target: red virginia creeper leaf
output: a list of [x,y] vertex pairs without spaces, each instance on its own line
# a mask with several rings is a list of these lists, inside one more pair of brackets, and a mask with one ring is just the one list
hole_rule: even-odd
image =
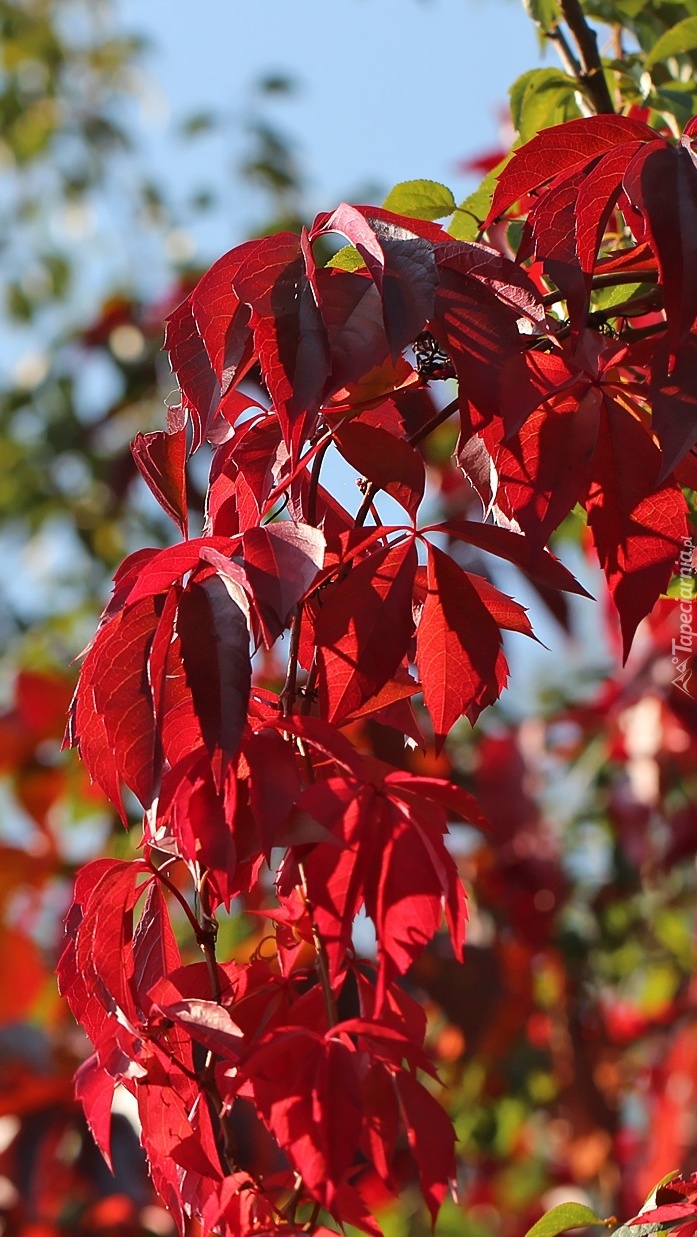
[[186,461],[186,430],[182,429],[173,433],[156,432],[149,434],[137,434],[131,446],[133,457],[140,473],[162,508],[174,521],[184,539],[188,539],[188,520],[185,467]]

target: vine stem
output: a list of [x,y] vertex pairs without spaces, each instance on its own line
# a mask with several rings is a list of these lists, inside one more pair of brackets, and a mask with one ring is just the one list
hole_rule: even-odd
[[287,717],[291,714],[297,694],[297,682],[298,662],[303,606],[301,601],[292,620],[290,636],[287,670],[284,685],[279,698],[282,716]]
[[374,499],[380,488],[376,483],[370,483],[367,487],[355,518],[354,523],[355,527],[362,527],[372,507]]
[[[592,290],[599,290],[609,287],[619,286],[623,284],[657,282],[658,276],[655,270],[640,270],[635,271],[611,273],[597,276],[592,280]],[[560,292],[548,293],[542,300],[542,304],[546,307],[562,301],[566,299]]]
[[[292,620],[286,678],[279,699],[283,717],[290,716],[298,692],[297,685],[298,659],[303,609],[303,605],[301,601]],[[322,444],[313,459],[307,503],[307,522],[314,527],[317,522],[317,501],[320,473],[328,449],[332,441],[330,436]]]
[[208,887],[208,871],[204,870],[199,881],[198,888],[201,921],[200,926],[199,945],[204,956],[214,999],[218,1004],[222,1004],[222,991],[217,966],[216,949],[217,923],[211,909]]
[[[208,871],[204,869],[201,873],[197,888],[200,911],[200,918],[198,942],[205,959],[213,998],[217,1004],[222,1005],[222,993],[216,955],[217,922],[212,911],[208,886]],[[213,1075],[215,1054],[209,1049],[202,1071],[202,1086],[209,1096],[215,1108],[219,1123],[222,1139],[222,1152],[225,1163],[230,1173],[236,1173],[239,1169],[235,1136],[230,1120],[230,1114],[226,1109]]]
[[201,926],[188,904],[183,894],[165,874],[162,869],[157,867],[153,862],[150,856],[148,862],[151,869],[157,878],[168,890],[177,901],[185,913],[194,934],[199,945],[201,944],[201,937],[202,931]]
[[329,1027],[335,1026],[339,1021],[336,1003],[330,980],[328,959],[325,944],[318,927],[314,915],[314,909],[308,893],[306,870],[302,860],[298,860],[298,869],[301,882],[299,888],[304,906],[310,919],[313,941],[317,955],[317,969],[320,981],[326,1014]]
[[452,416],[457,410],[459,406],[459,400],[457,397],[439,411],[422,427],[408,436],[407,441],[412,446],[416,446],[424,440],[442,424]]
[[333,440],[329,437],[321,446],[314,458],[311,471],[307,503],[307,522],[314,527],[317,523],[317,500],[319,481],[321,470],[327,451]]

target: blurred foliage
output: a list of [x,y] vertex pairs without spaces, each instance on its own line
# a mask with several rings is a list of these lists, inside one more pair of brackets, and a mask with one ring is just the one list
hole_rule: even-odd
[[[110,574],[127,551],[145,543],[159,543],[170,534],[137,478],[128,445],[135,432],[158,427],[172,382],[161,350],[164,320],[202,271],[191,260],[193,245],[184,223],[214,204],[210,188],[194,188],[187,204],[175,203],[168,188],[153,183],[139,141],[138,106],[148,99],[141,41],[116,34],[115,18],[107,0],[0,0],[0,238],[0,277],[5,336],[0,351],[0,545],[5,551],[0,580],[0,637],[10,644],[31,627],[37,644],[37,620],[52,620],[44,630],[59,663],[76,654],[89,628],[83,608],[94,611]],[[301,227],[303,185],[294,152],[266,115],[266,100],[290,94],[295,85],[279,73],[259,81],[242,119],[212,112],[184,118],[179,140],[192,141],[236,124],[245,155],[229,173],[249,191],[258,189],[266,220],[259,232]]]

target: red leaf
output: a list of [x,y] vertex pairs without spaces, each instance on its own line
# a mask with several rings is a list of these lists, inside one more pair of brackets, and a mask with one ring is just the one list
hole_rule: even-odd
[[111,1115],[112,1103],[116,1082],[99,1064],[97,1054],[92,1054],[78,1069],[75,1076],[75,1097],[82,1103],[89,1128],[112,1174],[113,1166],[111,1156]]
[[280,421],[286,443],[297,460],[303,442],[313,430],[322,395],[329,375],[329,357],[326,333],[308,277],[299,237],[292,233],[281,233],[255,242],[254,248],[233,276],[233,287],[240,300],[250,305],[255,347],[264,378]]
[[483,226],[485,230],[498,217],[518,200],[563,173],[569,174],[606,153],[617,145],[636,141],[647,142],[655,139],[655,132],[643,123],[623,116],[602,115],[573,120],[547,128],[515,152],[499,178],[489,214]]
[[[409,967],[438,929],[446,906],[455,950],[461,950],[465,918],[464,894],[453,861],[443,844],[444,812],[439,808],[434,818],[419,808],[417,795],[411,797],[400,783],[394,789],[386,783],[384,794],[369,786],[334,778],[307,788],[298,807],[332,833],[340,845],[330,842],[317,844],[303,860],[308,894],[317,926],[324,940],[332,977],[340,973],[351,938],[352,923],[363,904],[376,927],[379,967],[376,1005],[379,1011],[385,999],[387,984]],[[298,879],[292,860],[285,861],[280,877],[279,891],[286,897]]]
[[491,293],[502,306],[512,310],[517,317],[526,317],[541,327],[545,324],[545,309],[536,287],[525,270],[495,249],[480,243],[451,241],[438,246],[436,253],[439,270],[447,269],[456,272],[470,280],[477,280]]
[[244,755],[250,767],[250,804],[268,861],[274,846],[279,845],[280,833],[300,795],[301,786],[292,745],[276,731],[269,728],[263,728],[250,737],[244,747]]
[[155,729],[153,703],[147,677],[147,660],[159,616],[152,598],[147,597],[135,605],[130,606],[99,629],[85,659],[74,700],[70,733],[71,742],[78,748],[92,779],[97,781],[123,815],[118,780],[119,776],[139,799],[145,809],[149,807],[156,792]]
[[488,831],[490,825],[473,796],[461,787],[451,782],[440,779],[399,772],[389,773],[385,780],[385,786],[398,793],[401,788],[412,794],[419,795],[438,804],[446,811],[457,815],[475,827]]
[[188,536],[188,521],[185,468],[186,458],[186,430],[182,429],[173,433],[156,432],[144,435],[139,433],[131,445],[134,460],[143,478],[164,511],[173,519],[185,540]]
[[503,629],[517,632],[536,639],[526,612],[525,608],[503,593],[481,576],[469,572],[465,572],[467,579],[476,592],[498,626]]
[[653,425],[661,447],[663,460],[658,483],[664,482],[697,441],[697,335],[692,333],[681,347],[671,374],[667,375],[667,350],[661,347],[657,352],[653,369],[650,399],[653,413]]
[[454,1133],[450,1119],[437,1101],[410,1075],[401,1071],[394,1077],[406,1126],[410,1146],[419,1169],[422,1191],[434,1224],[439,1210],[449,1187],[455,1178]]
[[426,705],[432,718],[438,746],[442,744],[452,725],[463,713],[473,723],[483,708],[497,698],[504,683],[507,671],[501,663],[501,636],[498,626],[461,568],[443,552],[429,545],[428,590],[417,632],[417,659]]
[[[445,266],[440,269],[440,282],[436,295],[432,325],[439,342],[454,362],[458,377],[460,406],[464,411],[467,401],[471,402],[482,420],[486,421],[499,412],[508,367],[519,362],[522,346],[522,338],[517,325],[521,313],[499,300],[492,289],[480,280],[463,278],[454,270]],[[525,374],[516,371],[519,399],[524,392]]]
[[[642,1224],[660,1224],[694,1216],[697,1212],[697,1204],[689,1202],[683,1203],[668,1203],[656,1208],[644,1210],[636,1217],[630,1221],[630,1225]],[[673,1232],[679,1231],[672,1228]]]
[[250,640],[247,616],[219,575],[190,586],[182,592],[177,613],[176,627],[181,643],[181,657],[194,706],[205,742],[212,757],[219,752],[223,757],[223,765],[237,753],[245,725],[251,683]]
[[331,376],[328,394],[334,395],[354,386],[361,379],[384,364],[390,351],[385,330],[381,297],[378,288],[366,272],[350,272],[324,268],[317,271],[315,279],[318,302],[328,333],[331,359]]
[[139,1043],[134,1027],[137,1017],[132,991],[135,968],[133,945],[133,909],[144,888],[137,883],[143,874],[153,877],[142,860],[126,862],[107,859],[94,861],[81,870],[76,881],[73,904],[66,920],[67,943],[58,966],[59,987],[75,1016],[85,1028],[95,1048],[100,1065],[116,1077],[135,1066],[137,1072],[144,1073],[136,1063]]
[[425,471],[423,462],[418,452],[405,441],[384,429],[358,421],[354,421],[342,427],[333,437],[341,453],[350,465],[363,476],[387,492],[408,511],[409,515],[414,518],[423,497],[425,485]]
[[166,1017],[181,1025],[197,1042],[226,1060],[237,1060],[244,1047],[243,1033],[223,1006],[213,1001],[190,998],[173,1003],[159,1005],[160,1011]]
[[276,721],[266,720],[265,725],[273,725],[291,735],[295,735],[316,750],[322,753],[339,767],[358,779],[362,779],[365,774],[364,763],[351,742],[333,726],[319,718],[302,715],[283,718],[279,717]]
[[667,146],[663,141],[655,141],[642,149],[635,155],[625,173],[624,182],[625,191],[642,215],[648,239],[658,259],[668,328],[669,366],[673,367],[680,346],[692,328],[697,312],[697,170],[687,149],[682,145],[676,148]]
[[254,259],[260,242],[252,240],[238,246],[218,259],[197,284],[189,298],[197,329],[202,339],[213,370],[219,380],[223,394],[229,390],[246,352],[249,333],[249,311],[240,302],[233,290],[233,279],[244,264]]
[[325,233],[340,233],[359,251],[380,294],[383,310],[383,320],[392,358],[395,362],[404,349],[423,328],[426,321],[432,317],[437,278],[433,243],[446,239],[440,228],[395,215],[386,210],[343,203],[330,215],[318,215],[309,234],[312,240]]
[[169,917],[166,902],[159,882],[155,881],[149,887],[141,915],[133,939],[134,972],[133,981],[133,992],[136,1005],[146,1018],[149,1008],[148,992],[158,981],[181,965],[181,958]]
[[563,564],[548,551],[542,552],[532,545],[528,538],[490,524],[484,524],[463,520],[453,520],[421,530],[425,532],[442,532],[511,562],[532,579],[549,587],[586,596],[590,596]]
[[622,143],[564,178],[559,178],[535,203],[528,217],[528,224],[534,237],[534,255],[543,261],[545,271],[554,281],[567,299],[571,323],[577,330],[584,326],[589,304],[592,274],[596,258],[607,224],[621,191],[622,177],[632,156],[642,148],[642,142],[636,141]]
[[120,779],[114,760],[104,715],[97,710],[92,685],[92,676],[98,671],[94,642],[87,654],[71,706],[65,743],[76,749],[85,765],[91,781],[97,783],[107,797],[115,806],[125,825],[126,814],[122,798]]
[[268,644],[272,643],[284,629],[293,610],[315,581],[324,561],[325,540],[321,531],[307,524],[286,521],[249,529],[243,536],[242,543],[245,570],[267,632]]
[[358,708],[369,697],[375,695],[394,674],[405,657],[414,628],[411,612],[411,598],[417,562],[416,550],[412,539],[394,546],[379,550],[353,567],[347,578],[326,592],[316,625],[316,640],[321,649],[322,675],[320,682],[321,697],[329,720],[335,724]]
[[584,393],[574,389],[547,402],[530,416],[515,436],[501,443],[494,424],[483,431],[483,437],[489,444],[498,477],[497,502],[506,515],[514,519],[523,531],[530,549],[541,551],[554,531],[583,496],[589,483],[592,457],[597,444],[600,412],[600,401],[597,391],[592,389]]
[[688,532],[686,508],[681,489],[675,482],[667,481],[657,488],[656,479],[659,469],[659,451],[645,430],[623,407],[606,398],[593,470],[593,478],[586,502],[589,524],[603,569],[620,618],[624,655],[626,660],[638,622],[650,612],[660,593],[666,589]]
[[[151,1061],[147,1075],[137,1088],[138,1112],[142,1127],[142,1140],[151,1161],[162,1169],[162,1162],[167,1161],[206,1178],[218,1180],[223,1176],[211,1130],[207,1106],[200,1102],[200,1096],[196,1095],[197,1102],[192,1109],[193,1096],[187,1094],[185,1099],[174,1085],[173,1070],[169,1073],[159,1061]],[[181,1172],[174,1172],[175,1191],[181,1197]]]
[[222,393],[220,383],[215,374],[198,331],[190,300],[188,297],[167,319],[165,345],[170,357],[170,362],[185,400],[186,410],[191,412],[193,427],[192,450],[196,450],[204,440],[207,428],[213,419]]
[[[200,537],[157,551],[141,551],[125,561],[115,579],[116,593],[107,613],[109,614],[118,597],[118,608],[166,591],[178,580],[200,564],[202,549],[211,548],[228,557],[239,548],[239,539],[224,537]],[[125,575],[124,568],[132,562],[132,569]]]
[[200,721],[196,713],[181,656],[181,641],[175,627],[179,605],[183,590],[175,585],[168,594],[153,639],[148,662],[148,677],[151,688],[157,730],[164,762],[173,767],[190,752],[204,744]]
[[252,258],[259,242],[251,241],[225,254],[208,271],[191,294],[167,319],[165,347],[169,353],[171,365],[192,415],[193,427],[192,452],[201,445],[216,414],[221,396],[230,386],[233,377],[240,378],[251,356],[250,343],[251,334],[248,327],[249,312],[246,306],[241,305],[232,288],[232,278],[243,262]]
[[357,1056],[344,1043],[332,1038],[325,1039],[310,1030],[298,1028],[274,1032],[238,1069],[235,1084],[244,1076],[250,1079],[256,1106],[264,1121],[274,1134],[313,1197],[331,1209],[338,1189],[354,1160],[360,1136],[362,1113],[361,1091],[356,1066]]

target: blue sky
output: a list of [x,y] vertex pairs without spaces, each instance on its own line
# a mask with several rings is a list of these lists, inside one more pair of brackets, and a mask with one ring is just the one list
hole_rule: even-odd
[[[241,126],[250,111],[252,87],[262,74],[279,71],[294,75],[300,84],[296,96],[267,105],[267,114],[292,138],[308,179],[308,203],[313,210],[330,208],[343,197],[358,199],[371,187],[378,197],[398,181],[422,176],[446,182],[462,197],[476,183],[456,171],[457,160],[497,144],[498,113],[506,101],[508,87],[520,73],[541,63],[537,35],[519,0],[295,0],[146,0],[120,0],[117,10],[122,28],[144,34],[152,43],[143,65],[158,95],[144,109],[146,149],[154,171],[177,193],[204,181],[222,189],[225,209],[195,229],[203,257],[240,239],[254,223],[256,205],[249,193],[233,192],[229,167],[241,158]],[[178,122],[190,112],[216,108],[226,119],[224,132],[182,149],[172,139]]]

